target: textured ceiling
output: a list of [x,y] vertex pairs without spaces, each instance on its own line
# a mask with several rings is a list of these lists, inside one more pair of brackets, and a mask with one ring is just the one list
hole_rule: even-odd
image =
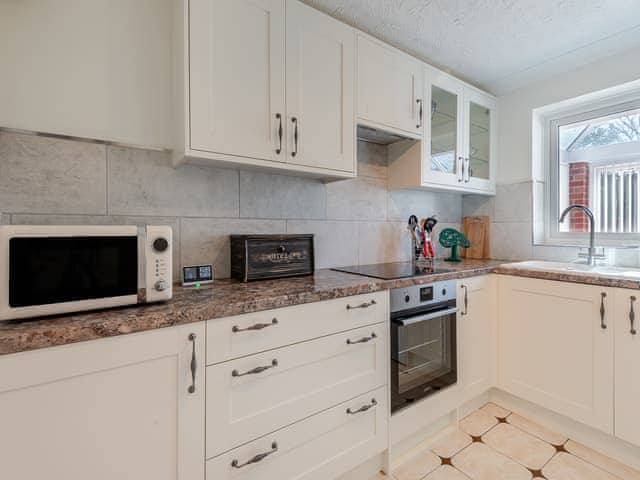
[[308,4],[439,67],[443,68],[495,93],[503,93],[539,79],[570,70],[590,61],[596,61],[640,45],[640,0],[301,0]]

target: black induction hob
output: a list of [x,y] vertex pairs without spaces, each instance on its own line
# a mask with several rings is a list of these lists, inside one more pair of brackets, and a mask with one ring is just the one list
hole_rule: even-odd
[[388,263],[364,265],[358,265],[336,268],[332,268],[332,270],[353,274],[387,280],[412,277],[440,273],[445,273],[452,270],[435,267],[431,265],[419,264],[413,264],[410,262],[397,262],[393,263]]

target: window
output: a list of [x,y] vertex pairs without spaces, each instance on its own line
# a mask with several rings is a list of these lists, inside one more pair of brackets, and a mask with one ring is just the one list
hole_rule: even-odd
[[640,240],[640,145],[640,97],[624,102],[619,101],[596,109],[583,107],[583,111],[577,113],[574,106],[572,115],[548,117],[548,176],[545,180],[548,185],[547,239],[577,240],[589,230],[589,220],[583,212],[575,210],[569,214],[563,223],[558,222],[561,214],[569,205],[577,204],[589,207],[595,216],[595,231],[599,233],[599,238],[612,242],[622,240]]

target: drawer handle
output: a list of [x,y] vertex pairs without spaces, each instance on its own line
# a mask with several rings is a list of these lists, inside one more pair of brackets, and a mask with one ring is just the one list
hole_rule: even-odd
[[630,296],[630,309],[629,313],[630,327],[630,334],[632,335],[636,335],[637,331],[635,325],[635,319],[634,302],[636,301],[636,297],[634,296]]
[[365,405],[356,410],[351,410],[351,408],[347,408],[346,413],[350,415],[353,415],[365,412],[376,406],[377,406],[377,402],[375,398],[373,398],[370,404]]
[[239,469],[249,465],[257,463],[263,460],[267,457],[277,452],[278,448],[277,442],[273,442],[271,445],[271,450],[267,452],[256,455],[244,463],[240,464],[238,460],[234,459],[231,464],[232,467]]
[[262,366],[256,367],[243,373],[241,373],[237,370],[234,369],[232,372],[232,377],[240,377],[248,375],[259,374],[267,370],[274,368],[278,366],[278,359],[273,359],[270,365],[266,366]]
[[357,344],[362,343],[366,343],[373,340],[377,338],[377,334],[373,333],[368,337],[364,337],[354,341],[350,340],[352,339],[347,339],[346,342],[349,345]]
[[196,389],[196,373],[197,369],[196,350],[196,333],[191,333],[188,338],[192,343],[192,356],[190,364],[190,368],[192,380],[192,384],[188,388],[188,392],[191,394],[195,393]]
[[261,330],[268,327],[274,326],[278,324],[277,318],[273,318],[270,323],[258,323],[245,328],[241,328],[235,324],[232,328],[232,332],[236,333],[240,332],[249,331],[256,331]]
[[346,308],[347,310],[358,309],[362,308],[362,309],[371,307],[372,306],[377,304],[375,300],[371,300],[370,302],[365,302],[359,305],[353,306],[349,304],[347,304]]

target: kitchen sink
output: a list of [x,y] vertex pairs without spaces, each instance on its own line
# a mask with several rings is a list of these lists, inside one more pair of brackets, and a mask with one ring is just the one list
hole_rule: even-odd
[[525,261],[507,265],[507,267],[520,268],[548,271],[560,272],[572,274],[598,275],[612,277],[635,279],[640,279],[640,269],[623,267],[605,266],[592,266],[578,263],[543,261]]

